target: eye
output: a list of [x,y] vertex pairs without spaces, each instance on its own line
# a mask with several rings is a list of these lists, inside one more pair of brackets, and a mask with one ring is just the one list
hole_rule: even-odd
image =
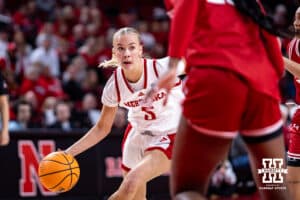
[[118,47],[117,50],[120,51],[124,51],[124,48],[122,47]]
[[137,48],[134,46],[130,46],[129,49],[131,51],[135,50]]

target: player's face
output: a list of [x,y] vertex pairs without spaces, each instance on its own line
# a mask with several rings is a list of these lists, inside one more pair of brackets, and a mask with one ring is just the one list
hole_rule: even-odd
[[130,33],[126,34],[120,35],[116,37],[115,38],[113,42],[113,52],[114,56],[122,66],[124,69],[128,70],[134,67],[139,65],[143,50],[142,46],[140,43],[138,36],[134,33]]
[[293,24],[294,26],[296,37],[300,38],[300,6],[296,11],[295,15],[295,19]]

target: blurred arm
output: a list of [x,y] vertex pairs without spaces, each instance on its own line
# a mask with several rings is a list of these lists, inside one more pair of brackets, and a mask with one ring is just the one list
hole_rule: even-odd
[[1,112],[2,128],[0,138],[0,145],[7,145],[9,142],[9,134],[8,130],[9,116],[9,110],[8,99],[8,95],[1,95],[0,98],[0,106]]

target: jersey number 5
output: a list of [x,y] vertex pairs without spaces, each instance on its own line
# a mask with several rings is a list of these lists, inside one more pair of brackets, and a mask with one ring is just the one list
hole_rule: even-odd
[[154,107],[152,106],[150,107],[141,107],[141,109],[144,113],[145,111],[144,119],[147,120],[155,120],[156,118],[156,116],[154,112],[153,111]]

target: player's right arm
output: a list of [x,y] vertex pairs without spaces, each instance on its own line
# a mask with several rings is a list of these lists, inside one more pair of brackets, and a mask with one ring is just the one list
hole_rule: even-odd
[[101,100],[103,105],[100,117],[97,123],[80,139],[74,144],[65,151],[66,153],[70,153],[71,155],[75,156],[79,154],[93,146],[99,142],[108,135],[110,131],[118,108],[118,104],[116,88],[115,83],[114,76],[112,76],[107,82],[103,90],[102,96]]
[[101,113],[101,115],[97,123],[80,139],[66,150],[64,151],[74,156],[75,156],[83,152],[98,143],[110,133],[111,129],[118,107],[110,107],[105,105],[104,104]]

